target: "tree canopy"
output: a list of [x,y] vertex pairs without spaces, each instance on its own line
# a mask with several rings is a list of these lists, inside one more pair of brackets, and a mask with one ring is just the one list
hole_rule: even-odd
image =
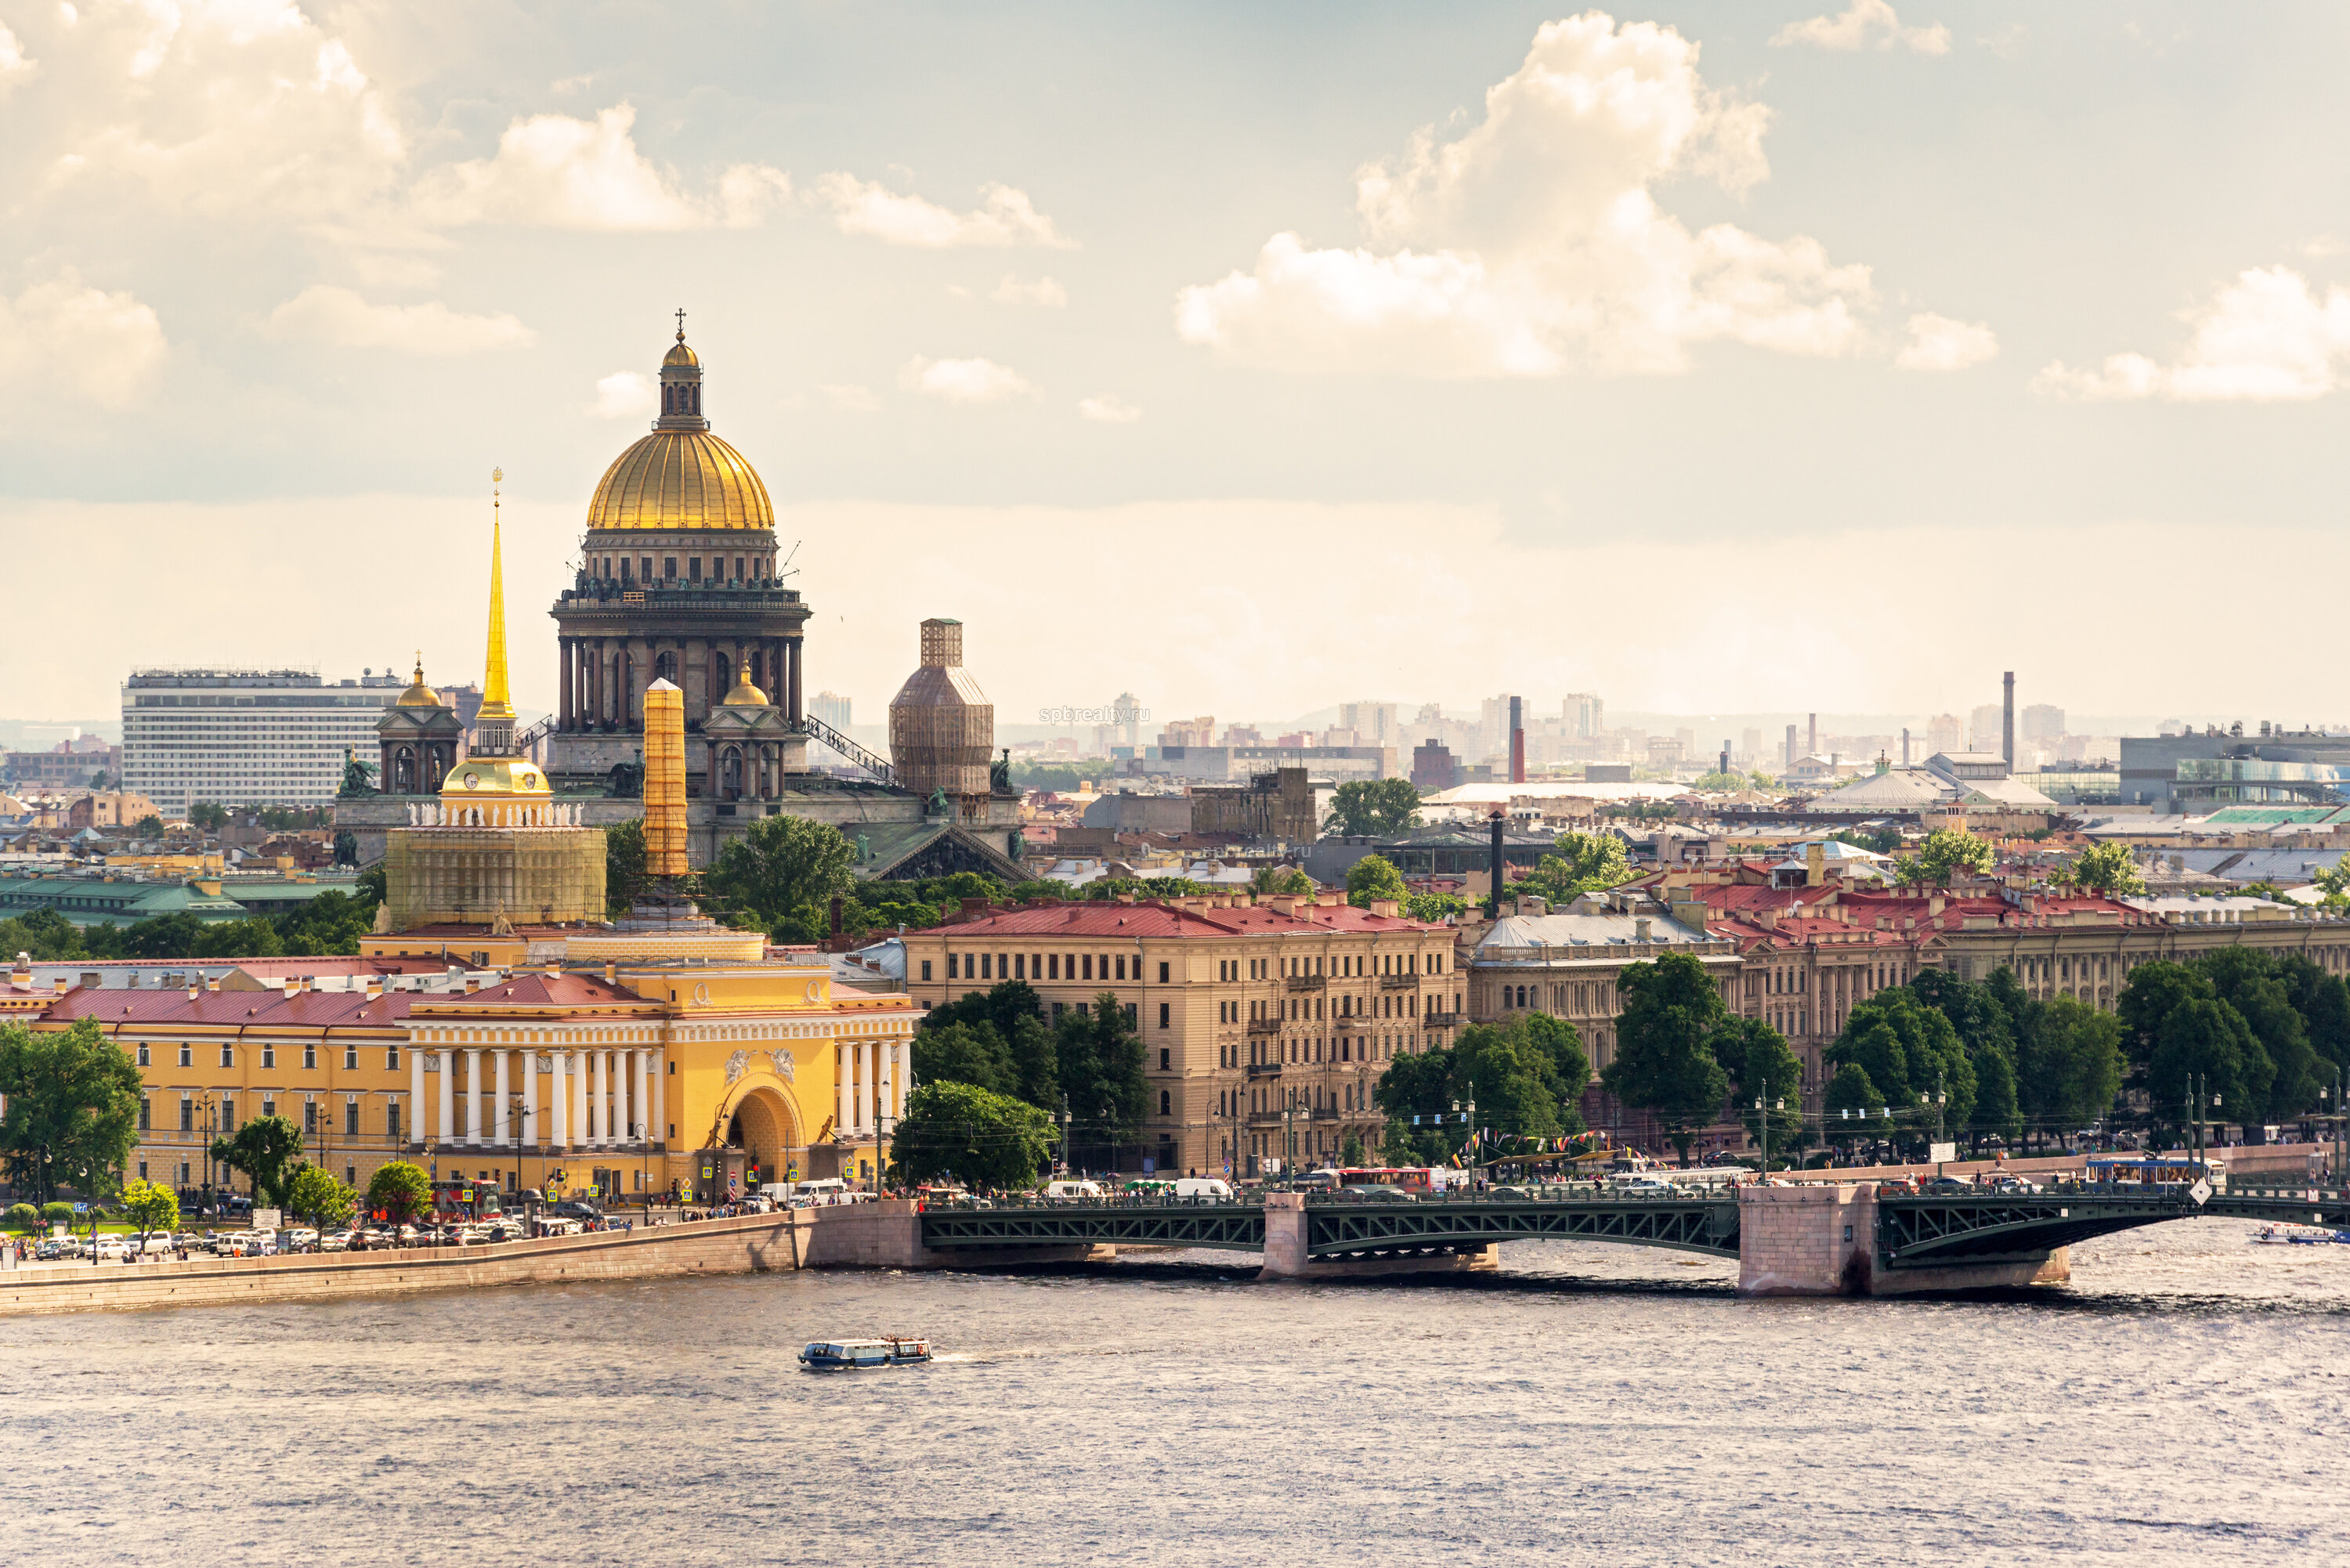
[[1336,788],[1325,824],[1326,829],[1346,836],[1390,836],[1403,832],[1419,824],[1419,794],[1408,779],[1393,777],[1377,780],[1349,780]]
[[1685,1164],[1696,1131],[1721,1116],[1731,1083],[1713,1050],[1713,1037],[1730,1015],[1712,981],[1696,958],[1670,952],[1655,960],[1627,966],[1617,983],[1623,1007],[1617,1021],[1616,1055],[1602,1075],[1602,1083],[1626,1105],[1653,1112]]
[[286,1206],[289,1213],[307,1219],[321,1228],[334,1227],[348,1220],[356,1210],[356,1198],[350,1189],[329,1172],[315,1165],[303,1163],[293,1171],[286,1185]]
[[2082,890],[2109,897],[2146,893],[2147,885],[2127,846],[2118,843],[2094,845],[2077,856],[2069,869],[2072,882]]
[[1358,860],[1347,870],[1346,883],[1348,901],[1353,907],[1367,909],[1376,900],[1394,900],[1399,905],[1410,898],[1409,890],[1401,874],[1392,863],[1378,855],[1368,855]]
[[1938,828],[1929,834],[1916,853],[1897,860],[1897,870],[1902,882],[1949,884],[1953,875],[1962,870],[1979,874],[1987,873],[1995,863],[1996,852],[1991,844],[1960,828]]
[[377,1168],[369,1181],[365,1200],[370,1212],[380,1214],[392,1224],[411,1223],[429,1210],[431,1204],[431,1181],[425,1170],[410,1161],[393,1160]]
[[855,851],[847,837],[833,826],[793,815],[773,815],[756,820],[743,836],[729,840],[702,878],[706,886],[781,941],[813,942],[829,931],[829,898],[850,890]]
[[1252,876],[1252,889],[1260,896],[1308,896],[1315,891],[1312,878],[1297,867],[1274,865],[1259,867]]
[[211,1147],[213,1158],[249,1177],[256,1203],[284,1208],[287,1183],[303,1152],[303,1139],[298,1127],[284,1116],[271,1116],[252,1118],[231,1134],[216,1137]]
[[[1910,986],[1887,988],[1854,1004],[1840,1034],[1823,1055],[1825,1064],[1837,1068],[1848,1063],[1859,1065],[1895,1116],[1929,1131],[1939,1120],[1946,1132],[1966,1127],[1972,1116],[1979,1082],[1975,1066],[1950,1018]],[[1945,1097],[1939,1107],[1930,1101],[1938,1094]]]
[[624,915],[635,902],[644,898],[651,887],[641,818],[606,826],[607,857],[606,876],[608,913]]
[[1542,897],[1555,905],[1566,904],[1584,892],[1615,888],[1632,877],[1623,841],[1613,834],[1587,834],[1571,830],[1559,834],[1552,852],[1542,856],[1534,868],[1509,885],[1508,892]]
[[179,1204],[176,1193],[169,1187],[160,1183],[135,1179],[125,1185],[122,1194],[123,1207],[131,1224],[138,1230],[142,1241],[151,1233],[169,1231],[178,1217]]
[[920,1084],[908,1098],[905,1114],[896,1123],[889,1156],[900,1181],[924,1181],[950,1176],[974,1187],[1007,1189],[1029,1186],[1051,1158],[1055,1137],[1052,1118],[1036,1106],[968,1083],[941,1082]]
[[0,1027],[0,1155],[13,1187],[44,1203],[54,1199],[59,1185],[69,1184],[90,1200],[107,1197],[138,1138],[137,1123],[142,1080],[128,1054],[105,1037],[94,1020],[84,1016],[68,1030],[33,1032],[16,1023]]
[[[1506,1136],[1546,1137],[1583,1131],[1580,1097],[1591,1076],[1588,1057],[1576,1029],[1566,1021],[1537,1013],[1518,1013],[1499,1023],[1466,1025],[1452,1046],[1391,1057],[1373,1091],[1373,1102],[1388,1118],[1382,1155],[1395,1163],[1435,1161],[1448,1157],[1462,1143],[1467,1126],[1436,1120],[1474,1101],[1477,1125]],[[1415,1116],[1423,1121],[1417,1130],[1410,1124]]]

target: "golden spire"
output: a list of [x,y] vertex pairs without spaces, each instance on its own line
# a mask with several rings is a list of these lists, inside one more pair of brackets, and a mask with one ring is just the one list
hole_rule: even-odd
[[487,635],[487,659],[483,702],[476,717],[510,720],[515,716],[509,698],[502,576],[502,548],[498,486],[503,479],[502,469],[494,469],[494,528],[492,569]]

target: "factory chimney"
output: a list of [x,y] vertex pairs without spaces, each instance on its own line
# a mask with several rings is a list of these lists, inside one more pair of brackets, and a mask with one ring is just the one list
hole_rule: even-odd
[[2011,670],[2003,673],[2003,705],[2002,736],[2002,754],[2012,774],[2015,761],[2015,719],[2014,672]]
[[1524,738],[1523,727],[1522,698],[1513,695],[1510,700],[1510,782],[1522,784],[1526,780]]
[[1504,874],[1504,830],[1506,818],[1504,807],[1496,805],[1490,823],[1490,867],[1491,888],[1487,906],[1487,919],[1498,920]]
[[1808,716],[1809,721],[1806,748],[1806,754],[1816,755],[1818,751],[1817,716],[1815,712]]

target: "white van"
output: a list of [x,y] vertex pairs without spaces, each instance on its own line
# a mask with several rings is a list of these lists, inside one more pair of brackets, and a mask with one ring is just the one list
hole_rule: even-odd
[[1055,1179],[1048,1183],[1044,1195],[1048,1201],[1069,1201],[1099,1199],[1105,1195],[1099,1183],[1083,1179]]
[[1177,1179],[1174,1185],[1174,1195],[1180,1199],[1229,1199],[1234,1195],[1231,1185],[1219,1178],[1186,1178]]
[[849,1191],[849,1184],[845,1179],[835,1177],[809,1179],[789,1184],[789,1199],[801,1203],[829,1203],[840,1201]]

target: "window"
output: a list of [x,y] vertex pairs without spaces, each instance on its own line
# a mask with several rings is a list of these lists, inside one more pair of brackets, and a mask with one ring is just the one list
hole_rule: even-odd
[[400,1109],[399,1104],[395,1101],[389,1104],[387,1109],[387,1134],[392,1141],[396,1142],[400,1139]]
[[304,1057],[303,1065],[306,1070],[315,1070],[317,1066],[317,1052],[314,1044],[306,1044],[304,1047]]
[[665,580],[674,581],[677,577],[677,559],[673,556],[664,556],[663,561],[663,576]]
[[1056,980],[1060,979],[1061,964],[1060,955],[1056,954],[1047,955],[1048,979]]
[[318,1130],[317,1106],[314,1101],[306,1101],[304,1110],[304,1131],[306,1137],[315,1137]]
[[1170,964],[1162,961],[1158,967],[1158,976],[1159,983],[1164,984],[1169,982]]
[[358,1050],[355,1046],[347,1046],[345,1053],[344,1066],[345,1070],[356,1070],[358,1066]]
[[148,1180],[148,1163],[142,1160],[138,1163],[138,1179],[142,1181]]
[[945,955],[946,979],[952,980],[959,978],[958,954],[950,952]]
[[640,574],[642,579],[649,582],[654,577],[652,557],[640,557]]
[[359,1130],[359,1105],[356,1098],[347,1100],[345,1110],[345,1125],[344,1131],[347,1136],[356,1136]]
[[1166,1116],[1171,1115],[1171,1092],[1162,1090],[1159,1096],[1159,1115]]
[[396,1069],[400,1065],[399,1047],[395,1046],[388,1047],[386,1065],[390,1069]]
[[932,966],[931,961],[925,960],[920,962],[920,979],[926,982],[931,981],[932,977],[931,971]]
[[151,1065],[150,1044],[142,1043],[137,1046],[137,1064],[143,1067]]
[[185,1132],[193,1131],[193,1107],[192,1099],[182,1096],[180,1104],[180,1115],[179,1130]]
[[192,1046],[183,1043],[179,1049],[179,1056],[178,1064],[182,1067],[192,1066]]
[[1126,958],[1121,954],[1116,960],[1116,978],[1122,981],[1126,978]]
[[234,1067],[234,1047],[224,1044],[221,1048],[221,1057],[220,1065],[224,1068]]
[[[151,1102],[148,1097],[142,1096],[140,1105],[138,1123],[139,1131],[144,1132],[151,1129]],[[144,1179],[144,1168],[142,1165],[140,1179]]]
[[1135,1026],[1138,1023],[1139,1004],[1129,1002],[1124,1005],[1124,1012],[1127,1023],[1130,1026]]
[[693,582],[701,582],[702,575],[702,563],[700,557],[689,557],[689,579]]
[[1169,1028],[1170,1024],[1170,1005],[1163,1001],[1159,1006],[1159,1026],[1163,1030]]
[[1159,1053],[1159,1067],[1161,1071],[1167,1071],[1170,1069],[1170,1064],[1171,1053],[1170,1049],[1162,1047]]
[[1091,954],[1082,955],[1082,979],[1089,981],[1093,978],[1093,959]]
[[265,1098],[262,1103],[261,1116],[265,1118],[274,1117],[276,1114],[276,1100]]
[[261,1052],[261,1066],[265,1069],[275,1069],[275,1046],[264,1045]]
[[1024,954],[1014,955],[1014,978],[1025,980],[1026,976],[1026,960]]

